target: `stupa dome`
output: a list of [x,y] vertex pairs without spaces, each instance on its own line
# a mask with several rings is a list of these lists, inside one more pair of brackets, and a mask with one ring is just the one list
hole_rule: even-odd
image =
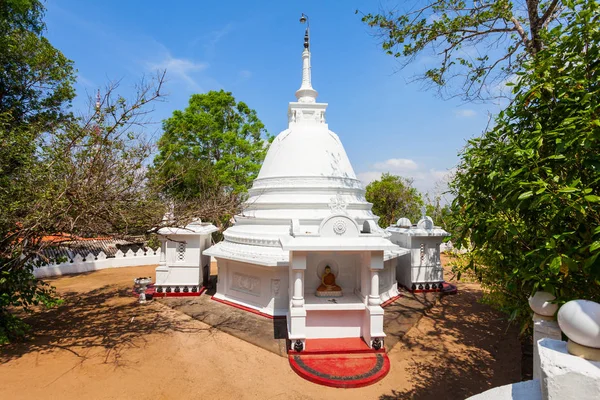
[[317,91],[312,88],[310,69],[310,52],[306,47],[302,55],[303,63],[302,85],[296,93],[297,101],[288,104],[288,127],[277,136],[271,144],[260,171],[249,192],[241,214],[235,216],[235,224],[224,232],[224,240],[211,248],[205,253],[218,257],[273,266],[288,264],[289,253],[281,248],[283,243],[293,236],[292,224],[304,234],[316,234],[321,223],[333,214],[343,214],[355,221],[362,231],[387,238],[387,233],[377,226],[378,217],[371,212],[372,205],[366,201],[364,188],[357,178],[339,137],[328,128],[325,117],[327,104],[316,102]]
[[323,123],[315,124],[294,123],[292,127],[280,133],[274,140],[271,145],[257,179],[280,177],[327,177],[357,179],[339,137],[333,132],[327,129],[327,125]]

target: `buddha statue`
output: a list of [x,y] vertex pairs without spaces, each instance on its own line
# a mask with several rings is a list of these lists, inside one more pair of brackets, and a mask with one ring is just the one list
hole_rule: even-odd
[[336,285],[335,280],[335,276],[332,272],[330,266],[326,266],[324,270],[323,274],[321,278],[321,285],[317,289],[316,296],[321,297],[338,297],[342,296],[342,290],[340,286]]

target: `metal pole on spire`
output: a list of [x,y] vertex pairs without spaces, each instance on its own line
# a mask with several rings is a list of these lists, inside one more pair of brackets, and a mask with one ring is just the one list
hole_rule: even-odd
[[308,16],[306,14],[302,13],[300,20],[301,23],[306,23],[307,27],[305,32],[304,43],[304,48],[308,49],[309,51],[310,44],[310,40],[309,31],[310,27],[309,20]]

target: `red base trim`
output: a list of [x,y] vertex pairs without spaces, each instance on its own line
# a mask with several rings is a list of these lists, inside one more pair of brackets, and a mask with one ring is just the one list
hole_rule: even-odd
[[349,338],[327,339],[306,339],[304,351],[298,352],[292,349],[288,349],[288,355],[318,355],[345,354],[365,354],[386,353],[385,347],[379,350],[376,350],[369,347],[362,337],[358,338]]
[[[147,296],[151,296],[153,298],[176,297],[193,297],[200,296],[207,289],[201,285],[198,292],[178,292],[180,293],[172,292],[169,293],[165,292],[160,293],[156,292],[155,284],[149,284],[145,292]],[[133,297],[139,297],[139,294],[134,287],[131,293]]]
[[403,296],[400,294],[387,300],[381,304],[381,306],[382,308],[387,306],[391,304],[401,297]]
[[184,293],[186,292],[178,292],[180,293],[172,292],[169,293],[165,292],[159,293],[157,292],[153,293],[153,297],[157,298],[172,297],[195,297],[199,296],[206,291],[206,289],[203,285],[198,292],[190,292]]
[[403,285],[399,284],[401,286],[406,290],[412,293],[421,293],[440,292],[444,294],[456,294],[458,290],[456,286],[452,284],[450,284],[446,282],[442,282],[443,288],[441,289],[411,289]]
[[245,311],[264,317],[270,319],[282,319],[287,318],[284,316],[275,316],[264,313],[261,312],[255,309],[248,307],[229,301],[217,298],[213,296],[210,298],[213,300],[232,307]]

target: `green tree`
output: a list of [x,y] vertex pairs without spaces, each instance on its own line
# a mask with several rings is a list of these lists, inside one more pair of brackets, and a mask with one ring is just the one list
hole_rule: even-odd
[[512,104],[496,118],[496,124],[480,138],[471,140],[461,155],[461,161],[451,188],[456,197],[452,205],[455,217],[453,233],[458,245],[470,246],[469,261],[462,269],[474,273],[487,290],[486,299],[509,313],[527,326],[531,314],[526,299],[537,290],[553,292],[561,302],[579,298],[600,300],[600,143],[600,6],[596,0],[566,2],[565,24],[557,26],[542,35],[541,39],[547,45],[525,64],[526,73],[522,73],[514,89],[515,98]]
[[73,64],[43,36],[45,26],[42,19],[45,9],[39,0],[5,0],[0,3],[0,113],[5,116],[3,123],[10,128],[20,126],[25,123],[40,125],[37,131],[42,132],[69,118],[68,106],[75,95],[73,84],[75,80]]
[[[382,40],[382,46],[386,53],[400,59],[403,67],[415,60],[420,54],[435,58],[421,78],[438,89],[441,95],[451,94],[470,100],[479,100],[497,96],[499,87],[516,72],[520,71],[524,62],[544,47],[544,33],[555,20],[561,16],[563,9],[561,0],[542,1],[538,0],[513,1],[509,0],[484,0],[474,1],[452,0],[427,1],[425,5],[410,9],[404,9],[400,6],[397,11],[384,11],[379,14],[367,14],[362,17],[363,22],[376,29]],[[455,87],[448,87],[454,82],[459,84]]]
[[422,198],[417,189],[412,187],[412,180],[387,173],[384,173],[381,178],[368,184],[366,188],[366,200],[373,204],[373,212],[380,217],[378,222],[381,228],[385,228],[395,223],[400,217],[408,217],[412,222],[416,222],[421,215],[420,209],[424,203]]
[[0,3],[0,216],[0,310],[0,344],[9,337],[23,333],[24,325],[8,311],[13,307],[27,307],[33,303],[52,304],[51,290],[45,285],[34,280],[29,270],[23,268],[22,248],[29,246],[35,241],[28,237],[21,237],[18,232],[24,227],[22,221],[27,214],[25,210],[35,204],[37,178],[33,178],[36,167],[40,165],[39,145],[44,139],[45,134],[72,119],[67,107],[74,96],[74,74],[72,62],[50,44],[43,35],[45,27],[42,19],[45,9],[39,0],[5,0]]
[[[224,190],[233,193],[245,193],[258,173],[267,150],[268,136],[263,124],[257,116],[256,112],[242,102],[236,102],[231,93],[221,90],[191,96],[188,107],[184,111],[176,110],[171,117],[163,122],[164,133],[158,143],[158,153],[154,161],[154,178],[163,183],[166,189],[166,194],[176,199],[193,199]],[[267,140],[262,139],[267,135]]]
[[441,196],[436,196],[432,198],[426,194],[425,199],[426,215],[431,217],[435,226],[439,226],[446,230],[450,229],[449,227],[449,223],[452,217],[451,214],[451,208],[449,204],[441,205]]
[[[0,150],[12,163],[0,162],[0,267],[0,344],[21,336],[27,331],[27,326],[15,315],[16,311],[30,312],[37,305],[53,306],[59,302],[52,288],[43,282],[35,279],[33,269],[40,264],[58,260],[47,260],[44,250],[53,244],[42,237],[59,233],[85,236],[96,235],[123,235],[142,234],[152,227],[159,227],[165,208],[159,196],[147,182],[144,165],[152,149],[151,144],[143,140],[143,132],[136,132],[134,128],[142,124],[147,114],[147,105],[161,95],[162,76],[154,85],[143,86],[131,102],[114,94],[110,87],[99,106],[86,118],[70,118],[54,125],[53,129],[40,132],[39,124],[25,124],[15,127],[10,124],[0,124]],[[32,147],[36,157],[29,155]]]

